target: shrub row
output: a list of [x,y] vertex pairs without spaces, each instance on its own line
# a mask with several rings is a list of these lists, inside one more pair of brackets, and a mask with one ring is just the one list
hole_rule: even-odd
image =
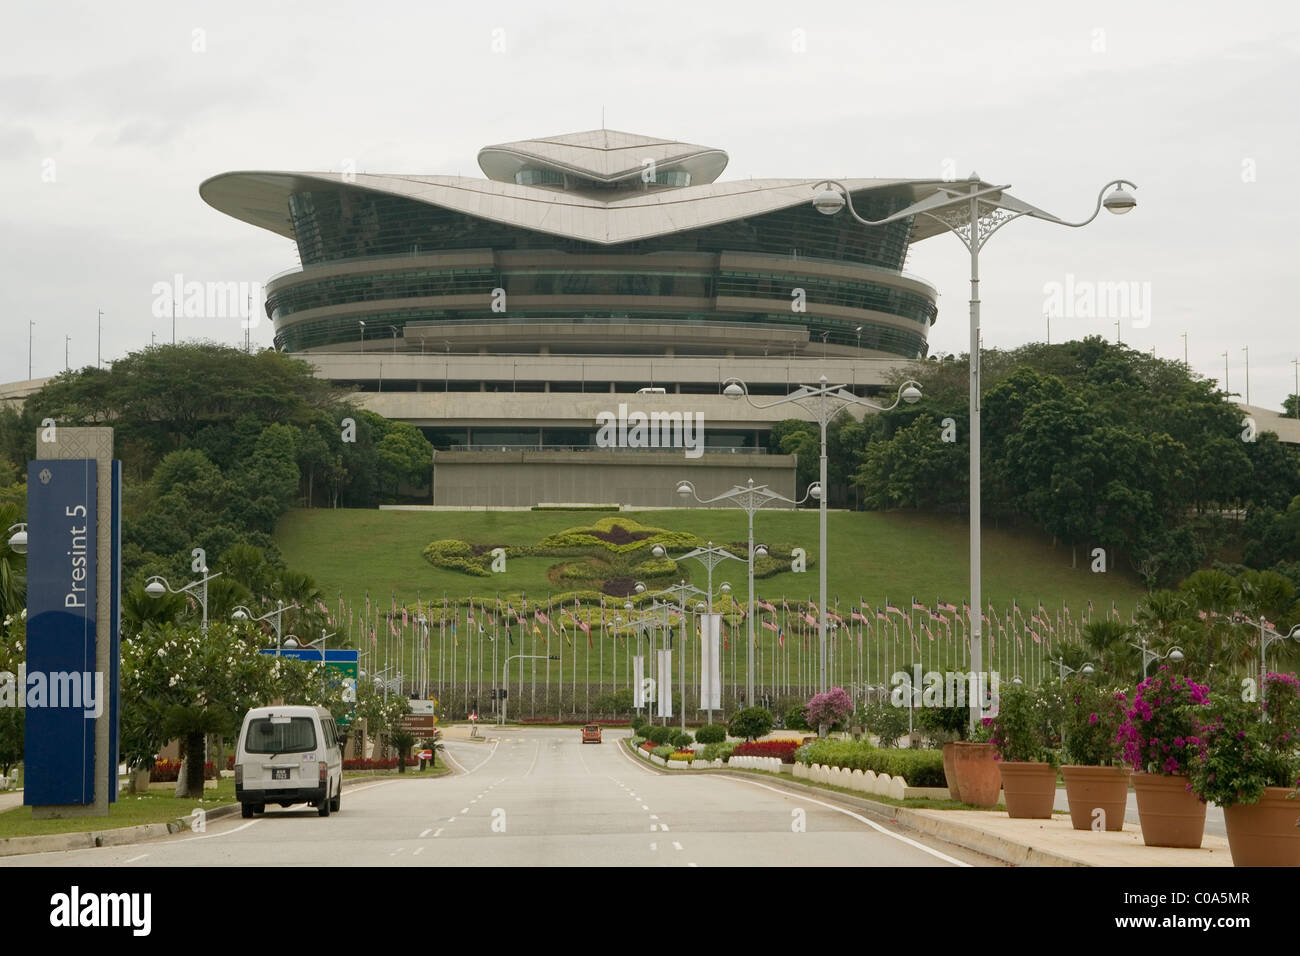
[[695,735],[696,741],[703,744],[713,744],[725,742],[727,737],[727,730],[725,725],[716,723],[706,725],[698,729]]
[[779,757],[783,763],[795,763],[795,751],[801,746],[801,742],[794,740],[772,740],[768,741],[757,741],[737,744],[731,753],[736,756]]
[[[182,762],[163,759],[156,761],[150,772],[150,782],[177,782]],[[217,775],[215,764],[211,761],[206,761],[204,768],[204,780],[216,779]],[[233,755],[230,756],[227,762],[227,769],[233,768]]]
[[946,787],[943,770],[942,753],[937,750],[908,750],[880,749],[860,741],[817,740],[799,747],[795,759],[807,765],[818,764],[852,770],[872,771],[878,774],[903,777],[910,787]]

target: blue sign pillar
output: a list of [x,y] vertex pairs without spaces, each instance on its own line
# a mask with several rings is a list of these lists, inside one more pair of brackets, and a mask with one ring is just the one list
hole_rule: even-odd
[[120,463],[112,461],[112,428],[61,428],[49,423],[38,432],[38,458],[28,465],[28,588],[27,655],[20,689],[25,707],[25,804],[33,807],[34,818],[106,813],[116,798],[120,642]]

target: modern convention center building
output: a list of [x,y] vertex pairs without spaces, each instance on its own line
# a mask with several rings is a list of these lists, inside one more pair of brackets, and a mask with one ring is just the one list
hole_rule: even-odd
[[[803,414],[792,404],[765,411],[722,397],[723,380],[738,376],[759,402],[825,377],[864,396],[881,392],[896,365],[926,356],[928,332],[937,315],[935,288],[903,271],[910,244],[944,228],[922,216],[875,228],[813,208],[818,178],[718,180],[729,160],[720,149],[607,129],[487,146],[477,156],[485,178],[324,172],[228,172],[202,183],[201,197],[220,212],[294,240],[302,265],[267,282],[265,304],[278,347],[313,363],[322,377],[356,390],[366,408],[420,427],[436,448],[430,504],[456,506],[568,503],[676,504],[675,482],[687,476],[707,495],[751,479],[793,496],[795,460],[768,447],[772,424]],[[843,179],[861,216],[879,220],[949,185],[940,180]],[[637,416],[657,414],[665,441],[651,443]]]

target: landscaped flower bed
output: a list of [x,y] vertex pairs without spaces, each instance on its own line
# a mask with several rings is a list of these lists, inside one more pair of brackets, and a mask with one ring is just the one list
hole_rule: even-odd
[[669,755],[669,760],[680,761],[684,761],[688,762],[694,759],[696,755],[693,750],[686,750],[682,751],[678,750]]
[[[156,762],[150,771],[150,782],[177,782],[181,765],[180,761],[171,761],[163,759]],[[217,772],[213,761],[207,761],[204,767],[204,780],[216,779]],[[233,755],[228,765],[233,767]]]
[[[379,759],[369,758],[361,758],[343,760],[343,770],[389,770],[396,769],[398,763],[397,756]],[[408,759],[407,766],[417,765],[418,761]]]
[[732,752],[732,756],[778,757],[782,762],[791,764],[795,762],[795,752],[800,746],[800,742],[795,740],[771,740],[749,742],[737,744]]
[[799,748],[797,760],[802,763],[861,770],[903,778],[912,787],[946,787],[943,770],[942,753],[936,750],[884,749],[876,748],[865,742],[829,740],[816,740]]

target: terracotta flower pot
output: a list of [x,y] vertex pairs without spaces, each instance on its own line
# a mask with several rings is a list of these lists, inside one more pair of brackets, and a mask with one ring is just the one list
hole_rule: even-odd
[[1225,825],[1234,866],[1300,866],[1300,829],[1296,826],[1300,817],[1300,798],[1289,800],[1286,796],[1293,791],[1288,787],[1268,787],[1258,804],[1239,804],[1224,808]]
[[1095,810],[1100,809],[1104,814],[1104,829],[1108,831],[1119,831],[1123,829],[1130,771],[1123,767],[1102,767],[1078,765],[1066,765],[1061,768],[1065,782],[1073,828],[1077,830],[1092,830]]
[[1056,768],[1048,763],[1000,761],[996,764],[999,769],[1007,812],[1011,818],[1028,819],[1050,819],[1056,792]]
[[951,799],[961,802],[962,798],[959,785],[957,779],[955,766],[957,742],[951,742],[943,745],[942,750],[942,756],[945,779]]
[[954,764],[955,778],[963,803],[981,807],[992,807],[997,804],[1001,781],[995,758],[995,748],[991,743],[954,742]]
[[1206,805],[1194,794],[1187,790],[1186,776],[1134,773],[1132,778],[1137,800],[1140,824],[1145,845],[1181,848],[1201,848],[1206,816]]

